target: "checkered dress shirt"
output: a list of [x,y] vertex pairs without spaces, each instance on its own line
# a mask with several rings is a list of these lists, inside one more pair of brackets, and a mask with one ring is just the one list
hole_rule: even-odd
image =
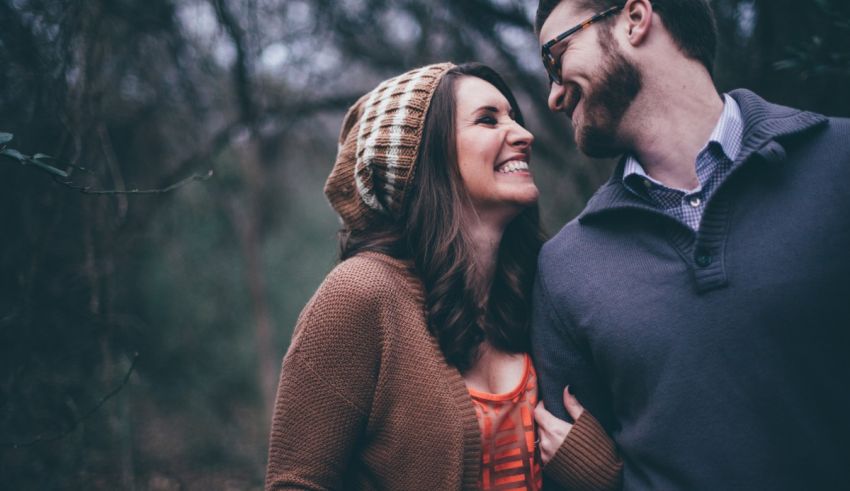
[[649,176],[635,157],[631,154],[626,157],[623,177],[625,186],[632,192],[643,198],[647,198],[661,209],[694,230],[698,230],[707,199],[730,170],[741,145],[743,130],[743,122],[739,106],[730,96],[724,94],[724,108],[717,124],[711,134],[708,142],[698,154],[696,160],[696,172],[699,184],[695,189],[685,190],[670,188]]

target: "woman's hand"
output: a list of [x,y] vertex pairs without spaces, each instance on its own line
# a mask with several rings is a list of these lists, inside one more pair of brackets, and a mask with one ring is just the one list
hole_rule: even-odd
[[[542,461],[544,465],[548,463],[562,445],[574,425],[558,418],[545,409],[542,399],[537,405],[534,412],[534,416],[538,426],[539,448],[540,446]],[[584,411],[584,409],[575,397],[569,393],[569,385],[563,390],[563,401],[566,409],[573,421],[577,421]]]

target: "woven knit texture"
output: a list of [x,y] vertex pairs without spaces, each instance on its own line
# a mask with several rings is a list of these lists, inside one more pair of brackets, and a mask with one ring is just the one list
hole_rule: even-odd
[[[293,339],[283,363],[273,417],[265,489],[335,489],[442,490],[477,489],[481,464],[481,436],[473,403],[460,373],[445,362],[437,343],[426,328],[422,287],[408,263],[376,253],[362,253],[341,263],[328,276],[299,317]],[[601,430],[590,438],[586,450],[577,447],[571,451],[580,455],[611,442]]]
[[440,63],[419,68],[387,80],[362,97],[350,108],[343,121],[336,161],[325,186],[325,193],[332,206],[340,215],[346,227],[353,230],[367,229],[378,217],[398,218],[409,183],[412,179],[422,137],[424,123],[433,94],[444,73],[455,66],[450,63]]
[[480,443],[476,415],[460,373],[448,366],[426,328],[421,285],[405,263],[382,255],[366,253],[344,261],[331,272],[300,316],[290,349],[284,359],[272,427],[266,489],[337,489],[436,490],[474,489],[478,479]]
[[600,438],[600,435],[605,435],[603,428],[589,412],[584,411],[573,426],[565,441],[544,469],[545,474],[572,491],[588,491],[606,489],[620,489],[623,463],[617,454],[615,445],[609,438]]

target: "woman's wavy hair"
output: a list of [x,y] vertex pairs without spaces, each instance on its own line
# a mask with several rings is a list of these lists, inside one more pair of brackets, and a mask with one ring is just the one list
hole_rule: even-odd
[[509,101],[518,123],[524,124],[520,109],[509,87],[495,71],[481,63],[466,63],[447,71],[432,97],[425,123],[413,180],[399,220],[384,220],[365,231],[353,232],[345,229],[340,232],[340,260],[364,251],[378,251],[397,258],[412,261],[424,287],[428,328],[437,341],[448,363],[464,372],[474,364],[482,342],[486,340],[499,350],[511,353],[529,352],[529,330],[531,293],[539,250],[545,238],[540,223],[537,204],[526,208],[507,226],[500,245],[492,283],[484,285],[483,276],[477,270],[474,245],[468,231],[469,214],[463,212],[472,206],[457,165],[455,114],[456,110],[455,85],[459,78],[470,76],[479,78],[495,86]]

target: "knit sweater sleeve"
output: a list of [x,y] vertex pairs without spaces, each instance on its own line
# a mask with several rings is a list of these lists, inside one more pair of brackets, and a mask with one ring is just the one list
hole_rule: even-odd
[[539,378],[541,397],[549,411],[562,420],[571,421],[563,405],[563,389],[568,384],[587,410],[579,419],[561,447],[545,469],[545,489],[617,489],[620,485],[622,466],[614,445],[601,425],[591,414],[599,417],[601,421],[611,422],[610,405],[602,383],[577,339],[574,326],[561,297],[553,297],[547,276],[560,273],[542,254],[534,289],[531,339],[535,365]]
[[543,472],[562,486],[574,491],[587,490],[599,491],[620,489],[622,482],[622,469],[623,465],[613,442],[599,423],[588,411],[584,411],[574,425],[559,449],[545,467]]
[[539,377],[541,396],[548,410],[554,415],[565,421],[571,421],[563,404],[563,389],[568,385],[581,402],[606,428],[611,429],[613,425],[610,400],[604,383],[590,360],[564,303],[563,295],[554,297],[547,281],[547,265],[540,263],[533,294],[533,304],[531,338],[534,363]]
[[344,472],[350,468],[358,443],[363,437],[378,376],[381,340],[379,294],[374,292],[381,279],[375,278],[365,260],[355,258],[340,265],[331,273],[305,308],[297,323],[293,340],[283,362],[272,422],[266,483],[266,490],[295,489],[325,490],[343,488]]

